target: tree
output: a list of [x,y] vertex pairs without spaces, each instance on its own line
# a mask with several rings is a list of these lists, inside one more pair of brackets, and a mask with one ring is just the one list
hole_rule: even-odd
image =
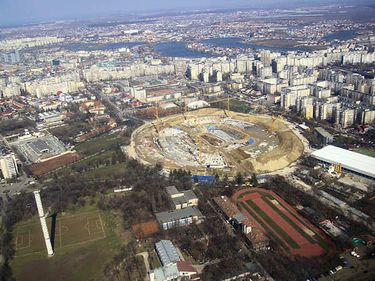
[[257,177],[255,173],[253,173],[252,176],[251,180],[252,184],[254,187],[258,186],[258,182]]
[[242,174],[239,172],[238,172],[235,179],[236,183],[239,185],[243,184],[244,180]]

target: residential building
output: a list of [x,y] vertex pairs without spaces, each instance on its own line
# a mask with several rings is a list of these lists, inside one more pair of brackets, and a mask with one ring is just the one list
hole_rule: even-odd
[[0,156],[0,169],[2,174],[5,179],[11,179],[15,177],[17,177],[18,173],[19,173],[15,156],[14,154],[7,154],[9,155]]

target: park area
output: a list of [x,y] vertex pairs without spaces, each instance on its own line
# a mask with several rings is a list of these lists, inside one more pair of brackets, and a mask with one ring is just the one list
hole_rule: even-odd
[[118,251],[127,239],[120,239],[125,234],[120,234],[117,219],[112,214],[99,211],[93,205],[70,213],[59,214],[54,218],[52,217],[48,218],[47,223],[55,252],[54,257],[48,257],[39,219],[35,216],[33,219],[16,224],[13,231],[13,242],[15,246],[15,257],[12,262],[12,269],[16,280],[34,281],[39,280],[101,280],[103,276],[105,261],[109,261]]
[[300,256],[308,258],[321,256],[329,253],[334,250],[334,246],[323,233],[300,215],[293,208],[277,195],[274,192],[263,189],[243,189],[234,194],[233,199],[245,216],[246,216],[254,223],[254,227],[261,229],[267,236],[284,250],[292,256]]

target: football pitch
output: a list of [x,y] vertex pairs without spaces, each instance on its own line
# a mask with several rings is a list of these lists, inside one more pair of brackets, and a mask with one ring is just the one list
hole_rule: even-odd
[[[55,219],[51,217],[47,219],[47,223],[52,244],[55,251],[58,252],[60,248],[68,247],[83,244],[88,242],[106,238],[103,222],[99,211],[93,211],[70,215],[57,215]],[[24,256],[44,252],[47,254],[39,218],[34,220],[31,222],[23,223],[16,225],[13,234],[15,249],[15,256]]]

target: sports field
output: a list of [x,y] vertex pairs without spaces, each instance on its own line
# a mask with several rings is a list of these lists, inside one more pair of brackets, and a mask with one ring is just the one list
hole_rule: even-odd
[[273,192],[263,189],[245,189],[234,193],[233,200],[239,207],[242,212],[253,221],[254,225],[263,231],[267,235],[288,252],[293,255],[299,255],[305,257],[321,256],[335,247],[325,238],[324,234],[301,216],[288,204]]
[[105,261],[111,261],[114,256],[118,253],[119,249],[123,246],[131,239],[131,235],[130,231],[124,231],[121,226],[121,218],[111,212],[103,211],[99,211],[94,203],[83,206],[72,206],[68,211],[69,213],[58,214],[55,221],[49,217],[47,224],[50,231],[54,246],[55,254],[53,257],[48,257],[42,234],[39,218],[35,216],[31,219],[27,221],[22,221],[14,226],[12,243],[14,244],[15,252],[15,256],[11,263],[13,275],[17,281],[41,281],[39,280],[52,281],[88,281],[86,280],[99,281],[104,279]]
[[[102,239],[106,237],[103,224],[99,211],[92,211],[71,215],[62,216],[57,215],[55,222],[51,217],[47,221],[52,242],[55,251],[59,251],[60,248],[78,245],[97,240]],[[18,224],[15,228],[14,233],[15,252],[16,257],[28,255],[43,252],[47,253],[39,219],[34,219],[33,221],[22,224]]]

